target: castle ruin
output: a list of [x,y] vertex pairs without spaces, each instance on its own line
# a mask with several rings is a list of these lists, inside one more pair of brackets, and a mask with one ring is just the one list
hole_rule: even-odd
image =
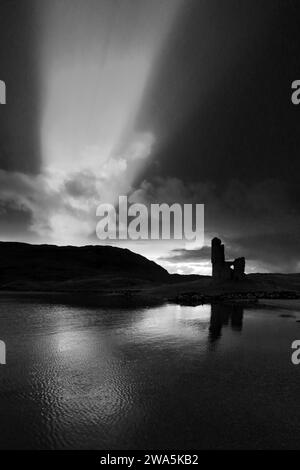
[[243,257],[238,258],[233,261],[225,261],[225,253],[224,244],[222,244],[221,240],[217,238],[213,238],[211,245],[211,252],[212,274],[213,280],[225,281],[228,280],[242,280],[245,276],[245,258]]

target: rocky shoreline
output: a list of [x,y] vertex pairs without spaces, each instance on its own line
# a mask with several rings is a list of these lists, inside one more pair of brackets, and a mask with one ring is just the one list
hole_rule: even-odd
[[295,300],[300,299],[300,293],[292,291],[275,291],[273,292],[259,291],[257,292],[226,292],[219,294],[200,294],[196,292],[188,292],[180,294],[174,297],[168,298],[168,302],[186,306],[195,306],[199,305],[223,302],[238,302],[250,304],[257,304],[260,299],[281,300]]

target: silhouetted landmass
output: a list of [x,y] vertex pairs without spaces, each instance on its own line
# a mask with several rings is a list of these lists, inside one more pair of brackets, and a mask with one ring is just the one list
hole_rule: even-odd
[[125,249],[108,246],[85,246],[81,247],[46,245],[33,245],[22,243],[0,242],[0,283],[1,289],[28,285],[47,286],[73,282],[96,281],[104,276],[108,279],[121,279],[141,281],[162,281],[168,279],[169,275],[165,269],[142,256]]
[[213,282],[211,276],[189,276],[169,274],[165,269],[142,256],[125,249],[108,246],[86,246],[82,247],[45,245],[33,245],[22,243],[0,242],[0,291],[5,292],[20,292],[71,293],[98,294],[103,297],[116,296],[128,302],[139,303],[161,302],[166,300],[187,305],[195,305],[220,301],[245,301],[251,303],[263,298],[274,299],[295,299],[300,298],[300,274],[250,274],[239,280],[233,280]]
[[[73,246],[33,245],[24,243],[6,242],[0,242],[0,290],[63,290],[104,290],[116,287],[129,287],[155,283],[176,282],[181,276],[169,274],[163,267],[148,259],[127,249],[109,246],[89,246],[77,247]],[[198,276],[183,276],[183,278],[196,279]]]

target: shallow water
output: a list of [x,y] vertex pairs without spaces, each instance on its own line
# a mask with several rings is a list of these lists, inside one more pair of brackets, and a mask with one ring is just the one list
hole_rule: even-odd
[[300,367],[291,363],[291,343],[300,337],[300,313],[276,309],[243,309],[239,307],[212,306],[184,307],[173,305],[139,309],[116,309],[48,304],[30,300],[0,299],[0,339],[6,342],[8,364],[0,366],[0,448],[71,449],[170,449],[245,448],[300,448]]

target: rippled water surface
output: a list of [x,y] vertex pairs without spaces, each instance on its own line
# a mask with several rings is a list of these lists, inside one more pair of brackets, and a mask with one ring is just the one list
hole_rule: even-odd
[[300,312],[271,309],[247,309],[215,306],[183,307],[172,305],[141,309],[113,309],[8,299],[1,298],[0,303],[0,339],[6,342],[8,364],[0,366],[0,448],[147,449],[228,448],[300,448],[300,368],[291,364],[291,342],[300,338]]

